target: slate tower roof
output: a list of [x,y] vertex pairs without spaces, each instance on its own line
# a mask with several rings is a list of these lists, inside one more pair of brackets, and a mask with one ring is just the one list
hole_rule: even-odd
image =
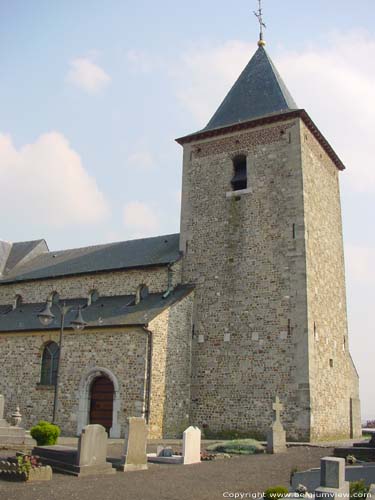
[[260,45],[258,49],[247,65],[234,85],[229,92],[220,106],[207,125],[203,130],[206,131],[226,126],[235,124],[268,115],[298,109],[297,105],[287,88],[263,45]]

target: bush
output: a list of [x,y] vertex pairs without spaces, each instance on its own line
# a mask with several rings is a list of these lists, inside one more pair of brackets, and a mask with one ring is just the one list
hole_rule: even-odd
[[289,494],[289,492],[287,488],[282,486],[275,486],[277,487],[268,488],[264,493],[264,499],[267,500],[273,500],[285,497]]
[[264,453],[264,447],[257,441],[253,439],[241,439],[235,440],[221,442],[212,444],[207,447],[207,450],[210,451],[222,453],[236,454],[245,455],[249,455],[257,453]]
[[365,484],[364,480],[357,480],[359,481],[350,482],[350,498],[351,500],[366,499],[368,495],[369,489],[369,487]]
[[32,427],[30,433],[33,438],[37,441],[38,446],[51,445],[57,444],[56,443],[61,431],[58,426],[45,421],[40,421],[36,426]]

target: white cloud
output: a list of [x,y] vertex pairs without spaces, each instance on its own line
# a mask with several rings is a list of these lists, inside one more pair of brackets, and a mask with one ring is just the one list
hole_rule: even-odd
[[150,153],[146,151],[141,151],[133,153],[128,157],[127,162],[130,167],[138,168],[146,170],[152,169],[155,165],[155,161],[151,153]]
[[241,71],[252,55],[252,45],[234,39],[216,47],[198,47],[183,54],[182,59],[178,65],[179,71],[174,70],[174,75],[178,82],[177,96],[201,126],[205,125],[218,107],[228,91],[238,77]]
[[348,168],[348,172],[342,177],[346,188],[360,192],[375,192],[375,170],[373,166],[373,122],[375,114],[375,60],[373,56],[375,52],[375,39],[359,32],[332,36],[323,47],[309,49],[293,53],[285,53],[277,60],[277,64],[285,78],[299,106],[306,109],[331,143]]
[[[278,57],[269,49],[276,64],[299,106],[306,109],[342,158],[348,169],[348,174],[343,176],[344,183],[348,183],[348,189],[360,192],[375,192],[375,168],[373,168],[373,123],[375,112],[375,39],[363,33],[354,32],[333,35],[322,44],[291,52],[285,51]],[[214,113],[252,55],[256,47],[238,40],[233,40],[213,47],[197,48],[183,54],[179,69],[174,75],[177,80],[177,96],[186,108],[197,121],[197,126],[204,126]]]
[[90,94],[94,94],[97,93],[110,83],[111,79],[109,75],[99,66],[87,58],[76,58],[70,62],[70,69],[67,75],[67,81]]
[[0,134],[0,184],[1,188],[0,205],[0,213],[12,214],[12,220],[14,224],[24,224],[26,220],[38,222],[41,227],[45,224],[51,226],[64,226],[68,225],[94,223],[104,219],[109,211],[107,204],[95,181],[88,173],[83,166],[79,155],[72,149],[64,136],[58,132],[44,133],[33,143],[25,145],[18,150],[14,147],[11,136]]
[[123,211],[123,221],[129,232],[130,236],[135,238],[139,237],[150,236],[157,233],[160,228],[160,220],[158,215],[153,208],[145,203],[134,201],[126,204]]

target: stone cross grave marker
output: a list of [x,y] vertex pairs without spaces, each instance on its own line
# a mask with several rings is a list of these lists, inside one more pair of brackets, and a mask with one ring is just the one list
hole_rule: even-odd
[[184,431],[183,436],[183,464],[185,465],[197,463],[201,462],[201,430],[197,427],[190,426]]
[[124,451],[123,462],[121,465],[121,470],[126,471],[132,471],[147,470],[147,452],[146,454],[147,443],[148,429],[144,418],[138,417],[129,417],[128,435],[125,441],[125,447]]
[[267,436],[267,452],[273,454],[278,453],[282,453],[286,451],[286,433],[282,425],[280,417],[281,411],[283,411],[284,407],[280,400],[278,396],[276,396],[275,401],[272,406],[272,407],[275,412],[275,418],[273,422],[272,426]]
[[349,482],[345,482],[345,459],[333,457],[325,457],[321,459],[320,478],[320,487],[315,490],[315,499],[324,498],[349,498]]
[[281,411],[283,411],[284,407],[280,400],[278,396],[276,396],[275,403],[273,403],[273,409],[275,412],[275,422],[274,422],[276,425],[281,424],[280,415],[281,417]]

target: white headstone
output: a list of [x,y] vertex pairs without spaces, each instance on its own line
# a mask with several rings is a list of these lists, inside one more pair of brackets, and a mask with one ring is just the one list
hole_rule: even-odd
[[125,449],[123,471],[130,471],[147,470],[147,452],[146,454],[147,443],[148,429],[144,418],[136,417],[130,417],[129,420],[128,435],[125,444]]
[[106,464],[107,446],[108,437],[104,427],[96,424],[91,424],[84,428],[79,439],[78,448],[78,466],[84,466],[101,465]]
[[183,464],[185,465],[197,463],[201,462],[201,432],[199,428],[191,426],[185,430],[183,434]]

